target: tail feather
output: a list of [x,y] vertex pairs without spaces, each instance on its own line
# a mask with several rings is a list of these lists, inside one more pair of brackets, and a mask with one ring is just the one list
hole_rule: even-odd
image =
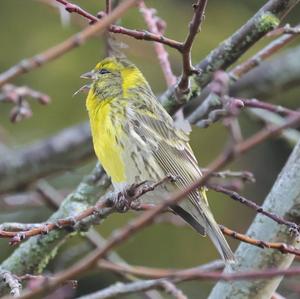
[[215,220],[207,205],[203,206],[200,213],[199,209],[194,207],[191,212],[191,206],[183,205],[180,206],[173,206],[172,209],[175,213],[179,215],[199,233],[204,236],[206,234],[209,236],[219,253],[225,262],[230,264],[235,262],[235,258],[233,253],[228,244],[223,234]]
[[224,236],[218,225],[214,219],[210,211],[207,212],[209,213],[205,213],[205,218],[207,234],[211,239],[220,254],[225,262],[230,264],[235,263],[235,257]]

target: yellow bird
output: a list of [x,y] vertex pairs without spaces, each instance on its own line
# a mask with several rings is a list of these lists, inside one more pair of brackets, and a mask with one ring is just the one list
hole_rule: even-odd
[[[173,120],[157,100],[144,76],[136,66],[123,57],[109,57],[98,63],[92,71],[80,76],[92,80],[86,102],[89,115],[94,147],[97,157],[107,173],[111,177],[112,183],[116,191],[122,191],[126,186],[144,181],[156,182],[169,175],[177,176],[176,180],[142,196],[141,201],[149,203],[157,203],[172,192],[185,188],[200,177],[201,173],[196,159],[189,144],[189,137],[185,132],[175,127]],[[191,192],[188,197],[175,206],[170,207],[174,212],[180,216],[198,232],[202,235],[208,234],[222,257],[227,262],[234,262],[234,256],[211,212],[207,201],[204,188]]]

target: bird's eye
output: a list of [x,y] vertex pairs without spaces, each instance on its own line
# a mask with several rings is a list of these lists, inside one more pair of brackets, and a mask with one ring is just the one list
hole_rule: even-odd
[[106,69],[101,69],[97,72],[100,74],[104,74],[111,73]]

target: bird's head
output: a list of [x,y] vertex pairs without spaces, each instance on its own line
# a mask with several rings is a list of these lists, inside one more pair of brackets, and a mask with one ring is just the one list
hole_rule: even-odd
[[136,90],[139,86],[144,85],[148,85],[144,77],[137,67],[125,58],[112,57],[108,57],[101,61],[96,65],[92,71],[82,74],[81,78],[93,80],[91,84],[84,86],[90,88],[90,92],[89,95],[93,95],[96,100],[107,100],[115,98],[119,96],[125,97],[132,91]]

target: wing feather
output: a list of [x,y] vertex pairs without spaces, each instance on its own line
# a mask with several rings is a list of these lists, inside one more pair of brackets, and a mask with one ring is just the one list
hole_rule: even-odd
[[[165,175],[171,174],[176,176],[179,178],[174,182],[178,189],[183,189],[187,187],[201,176],[201,172],[196,159],[188,142],[189,138],[185,132],[179,129],[175,128],[172,118],[163,110],[149,112],[149,110],[146,111],[133,109],[134,113],[129,113],[128,119],[131,123],[130,127],[144,140],[147,140],[147,146],[150,146],[152,154]],[[190,201],[182,204],[187,206],[189,211],[197,210],[197,216],[192,211],[192,215],[197,219],[199,219],[199,214],[203,215],[203,205],[207,206],[206,198],[200,195],[197,189],[190,193],[188,197]]]

